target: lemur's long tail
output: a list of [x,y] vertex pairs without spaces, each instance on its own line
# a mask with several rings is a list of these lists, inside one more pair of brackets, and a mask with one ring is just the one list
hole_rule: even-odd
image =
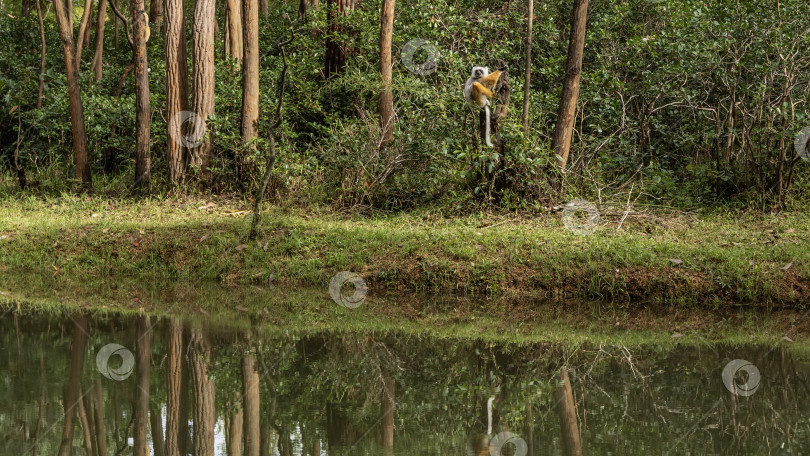
[[490,136],[490,128],[491,130],[490,121],[491,115],[490,108],[487,104],[485,107],[486,120],[485,124],[486,122],[485,140],[488,147],[494,147],[491,141]]

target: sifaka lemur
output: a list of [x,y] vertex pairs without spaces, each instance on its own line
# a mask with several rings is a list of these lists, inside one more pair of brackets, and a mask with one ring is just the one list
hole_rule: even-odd
[[506,71],[506,67],[492,73],[489,73],[488,67],[478,66],[473,66],[470,78],[466,81],[464,91],[465,99],[479,108],[485,109],[486,119],[485,140],[488,147],[494,147],[490,140],[491,120],[490,104],[489,98],[495,96],[491,90],[497,83],[503,71]]

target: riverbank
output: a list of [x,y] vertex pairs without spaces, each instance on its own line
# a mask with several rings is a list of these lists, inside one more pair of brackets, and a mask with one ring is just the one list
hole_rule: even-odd
[[122,201],[90,196],[69,196],[47,200],[30,196],[0,200],[0,274],[20,271],[48,274],[67,282],[132,280],[141,281],[210,281],[226,285],[271,283],[277,287],[325,287],[335,273],[349,269],[363,277],[373,292],[426,293],[512,301],[526,299],[595,299],[635,305],[656,304],[696,305],[707,309],[728,306],[800,308],[810,295],[810,215],[797,213],[774,215],[752,214],[714,215],[652,214],[613,215],[605,208],[599,225],[588,226],[585,234],[575,234],[564,225],[560,213],[535,216],[498,214],[448,218],[430,212],[371,217],[341,214],[329,211],[275,208],[265,211],[263,228],[257,241],[249,242],[246,237],[250,220],[248,203],[238,200],[152,200]]

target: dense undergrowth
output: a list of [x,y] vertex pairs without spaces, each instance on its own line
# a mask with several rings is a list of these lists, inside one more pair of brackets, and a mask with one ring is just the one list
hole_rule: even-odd
[[[383,153],[378,153],[379,134],[376,97],[381,87],[378,72],[379,0],[366,0],[346,20],[351,55],[344,71],[327,81],[323,80],[325,4],[296,24],[296,2],[271,2],[269,16],[261,20],[261,85],[260,146],[257,153],[239,147],[240,71],[224,58],[224,3],[218,5],[216,115],[209,120],[214,149],[210,185],[199,186],[193,172],[184,190],[249,194],[261,176],[268,124],[273,118],[281,60],[272,45],[293,25],[307,28],[288,48],[291,68],[278,151],[277,171],[270,190],[274,199],[301,206],[366,207],[387,210],[442,207],[446,213],[464,213],[484,207],[536,211],[559,198],[549,191],[549,182],[558,178],[549,149],[561,87],[571,3],[564,0],[544,1],[537,4],[532,69],[530,133],[523,133],[520,123],[524,63],[525,5],[519,3],[417,0],[398,4],[394,29],[394,90],[397,121],[392,145]],[[810,190],[809,164],[796,158],[792,140],[810,121],[806,100],[810,86],[810,39],[804,1],[787,0],[775,8],[762,2],[613,0],[591,2],[579,112],[563,198],[577,196],[593,200],[694,209],[703,205],[736,209],[805,208]],[[36,17],[0,17],[0,140],[1,194],[18,192],[13,156],[19,142],[19,159],[33,194],[54,195],[72,191],[71,140],[62,51],[52,13],[46,18],[47,52],[43,109],[35,109],[40,52]],[[114,93],[131,54],[122,31],[117,50],[108,24],[103,80],[92,85],[89,67],[93,46],[86,46],[80,73],[96,193],[126,197],[134,169],[134,83],[130,75],[119,98]],[[508,144],[502,157],[477,143],[474,116],[462,101],[461,88],[473,63],[494,66],[499,59],[508,63],[513,91],[510,115],[501,134]],[[153,193],[165,195],[174,190],[165,185],[165,71],[161,33],[154,33],[149,48],[152,117]],[[436,71],[424,76],[410,72],[402,62],[402,48],[413,39],[428,39],[438,51]],[[423,49],[412,58],[417,63],[428,57]]]

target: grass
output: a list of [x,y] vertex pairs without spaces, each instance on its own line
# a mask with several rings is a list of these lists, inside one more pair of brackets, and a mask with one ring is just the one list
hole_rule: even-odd
[[364,277],[373,291],[452,295],[504,300],[543,299],[566,300],[571,299],[602,300],[639,305],[674,304],[714,309],[730,306],[799,308],[810,295],[810,215],[799,213],[767,215],[749,213],[705,216],[674,214],[643,214],[630,216],[621,223],[606,209],[602,223],[585,236],[575,235],[564,227],[559,214],[528,216],[479,214],[448,219],[434,212],[376,216],[347,215],[320,209],[273,208],[264,214],[264,225],[257,242],[246,241],[249,221],[248,204],[237,200],[164,199],[116,200],[94,196],[66,196],[46,199],[30,196],[4,197],[0,203],[0,271],[8,273],[32,272],[51,275],[64,284],[103,280],[117,282],[124,278],[138,282],[209,281],[229,286],[266,282],[270,277],[277,287],[325,286],[336,272],[349,269]]

